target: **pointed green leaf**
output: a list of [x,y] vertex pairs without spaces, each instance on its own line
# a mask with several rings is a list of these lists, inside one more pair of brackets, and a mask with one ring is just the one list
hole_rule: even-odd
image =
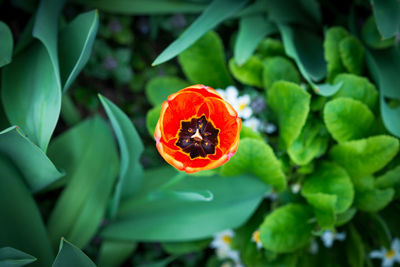
[[306,122],[310,107],[310,100],[311,98],[309,94],[299,86],[291,82],[277,81],[267,92],[267,99],[269,106],[277,118],[279,126],[280,136],[285,143],[286,147],[290,147],[292,143],[300,134],[302,128]]
[[88,267],[96,267],[96,265],[92,262],[90,258],[77,247],[63,238],[61,240],[59,251],[55,260],[52,266],[53,267],[67,267],[71,266]]
[[363,40],[370,48],[377,49],[383,49],[388,48],[394,45],[394,37],[393,37],[389,39],[383,39],[382,41],[382,38],[379,32],[376,24],[374,16],[370,16],[364,24],[361,33]]
[[119,267],[130,257],[137,246],[137,244],[132,242],[115,241],[109,240],[104,240],[101,245],[98,259],[97,263],[98,267]]
[[276,26],[272,23],[268,21],[261,15],[253,15],[251,16],[246,16],[241,18],[239,24],[239,30],[234,49],[234,57],[236,62],[239,66],[245,63],[250,57],[253,53],[257,46],[264,37],[277,31]]
[[332,27],[327,30],[325,34],[324,44],[323,42],[325,59],[327,61],[327,65],[328,75],[327,79],[330,83],[334,80],[337,74],[344,72],[344,67],[341,59],[340,50],[340,45],[341,40],[342,40],[348,36],[348,33],[343,27],[338,26]]
[[225,164],[221,167],[221,174],[229,176],[238,175],[245,173],[250,173],[256,176],[262,181],[276,188],[276,190],[280,191],[286,188],[286,180],[280,164],[271,147],[263,141],[255,139],[246,138],[241,140],[238,150],[234,156]]
[[97,32],[99,20],[97,11],[90,11],[79,15],[67,26],[60,31],[60,37],[58,41],[59,45],[60,71],[62,84],[64,93],[67,90],[88,61]]
[[378,99],[378,93],[375,86],[366,78],[364,77],[357,76],[353,74],[347,74],[343,73],[336,76],[334,83],[342,83],[340,90],[332,98],[345,97],[349,97],[360,101],[367,105],[371,110],[374,110]]
[[347,36],[341,40],[339,44],[340,56],[343,64],[347,71],[351,73],[359,75],[362,73],[364,61],[364,48],[361,43],[358,39],[352,36]]
[[158,199],[148,199],[148,192],[153,192],[163,185],[168,182],[167,175],[165,169],[160,169],[158,173],[152,172],[149,176],[149,187],[142,193],[131,199],[123,202],[117,220],[106,226],[101,235],[106,238],[120,240],[155,241],[186,241],[211,237],[214,233],[225,229],[238,227],[245,222],[254,211],[266,193],[272,189],[260,181],[250,176],[246,176],[223,178],[219,176],[188,176],[179,182],[171,186],[170,190],[182,191],[201,190],[209,190],[214,195],[214,199],[208,202],[190,201],[166,198]]
[[262,77],[264,88],[267,89],[272,86],[274,82],[281,80],[287,81],[299,84],[300,82],[300,76],[295,66],[292,62],[287,59],[283,57],[278,56],[276,57],[272,57],[268,58],[263,61],[263,73]]
[[0,44],[0,67],[2,67],[10,63],[12,59],[13,47],[13,37],[11,32],[8,26],[4,22],[0,21],[0,40],[2,40]]
[[223,46],[221,39],[215,32],[212,31],[207,33],[189,48],[180,54],[178,58],[187,79],[193,84],[202,84],[216,88],[224,88],[233,84],[226,67]]
[[295,164],[300,165],[306,165],[310,163],[313,159],[318,157],[324,154],[328,146],[328,135],[326,129],[322,123],[315,119],[309,118],[307,121],[300,134],[288,148],[288,154]]
[[379,0],[371,0],[373,8],[374,15],[376,19],[378,28],[383,38],[389,38],[393,36],[399,32],[400,26],[400,3],[395,0],[377,1]]
[[189,83],[177,77],[173,76],[163,76],[159,77],[155,77],[150,80],[146,85],[145,92],[147,98],[152,105],[155,106],[161,105],[164,101],[166,101],[168,96],[190,85]]
[[57,78],[57,74],[54,70],[49,56],[46,50],[41,43],[37,42],[13,59],[13,62],[3,69],[2,82],[2,99],[5,112],[11,124],[18,125],[31,141],[37,145],[44,151],[46,151],[48,143],[55,128],[60,113],[61,103],[61,90]]
[[324,108],[324,121],[328,130],[334,139],[340,143],[349,140],[359,139],[367,135],[371,127],[374,120],[374,116],[367,106],[360,101],[349,98],[338,98],[328,102]]
[[[211,30],[215,27],[220,23],[232,15],[236,12],[246,4],[247,0],[214,0],[194,22],[184,31],[182,35],[165,49],[155,60],[152,65],[157,65],[167,61],[171,59],[179,54],[188,48],[207,32]],[[210,50],[205,53],[213,54]]]
[[116,146],[110,129],[105,121],[98,117],[84,121],[56,138],[51,144],[49,150],[49,154],[56,164],[66,172],[66,176],[67,184],[57,201],[48,221],[48,229],[51,240],[54,247],[58,245],[59,239],[63,236],[74,242],[77,246],[81,248],[87,245],[96,232],[104,216],[112,189],[116,178],[119,165]]
[[146,119],[146,127],[151,137],[154,138],[154,134],[156,126],[160,116],[161,110],[162,105],[160,105],[151,109],[147,112]]
[[13,126],[0,132],[0,152],[7,157],[18,167],[31,191],[37,192],[45,188],[65,174],[60,173],[54,165],[41,149],[35,145],[20,132],[17,127]]
[[265,248],[274,252],[281,253],[291,252],[305,246],[310,241],[312,234],[313,224],[309,222],[313,215],[311,210],[308,206],[300,204],[289,204],[275,210],[269,214],[259,228],[260,232],[260,238],[262,243]]
[[259,58],[255,56],[251,56],[244,64],[240,66],[236,63],[234,58],[231,58],[229,62],[229,68],[231,72],[235,79],[241,82],[241,83],[253,86],[262,87],[262,76],[263,66],[262,62]]
[[28,254],[13,248],[9,247],[2,247],[4,248],[0,248],[0,266],[7,267],[18,267],[26,265],[31,263],[37,260],[36,258]]
[[343,143],[336,145],[331,149],[329,153],[332,159],[345,168],[348,173],[353,177],[361,177],[369,175],[381,169],[396,155],[399,149],[399,142],[396,138],[389,136],[381,135],[359,140],[343,142]]
[[135,193],[138,189],[141,183],[143,170],[139,160],[142,153],[143,153],[144,147],[140,137],[131,121],[118,107],[105,97],[99,95],[99,98],[110,120],[118,141],[120,154],[120,166],[119,177],[111,201],[111,206],[110,211],[111,217],[114,217],[117,211],[119,204],[121,198],[129,196]]
[[24,184],[17,169],[13,167],[12,163],[0,154],[0,171],[1,175],[0,184],[0,229],[2,229],[0,236],[0,247],[9,246],[35,256],[38,260],[31,265],[36,267],[46,266],[50,266],[54,256],[40,212],[35,202],[30,193]]

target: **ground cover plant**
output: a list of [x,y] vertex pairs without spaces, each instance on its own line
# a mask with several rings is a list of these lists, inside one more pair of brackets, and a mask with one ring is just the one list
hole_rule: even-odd
[[322,0],[281,1],[267,0],[114,0],[42,0],[36,1],[2,0],[0,4],[0,69],[1,73],[0,130],[0,266],[243,266],[395,266],[400,264],[400,163],[399,148],[400,126],[400,3],[396,0],[361,0],[337,2]]

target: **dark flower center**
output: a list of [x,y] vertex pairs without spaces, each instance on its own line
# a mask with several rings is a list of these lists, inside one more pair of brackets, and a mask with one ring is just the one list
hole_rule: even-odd
[[206,117],[204,115],[199,118],[193,118],[187,121],[181,121],[181,127],[179,133],[179,138],[176,144],[178,147],[182,148],[182,151],[189,154],[191,159],[199,157],[207,157],[208,154],[215,154],[215,148],[218,144],[218,137],[219,129],[215,128],[211,122],[207,121]]

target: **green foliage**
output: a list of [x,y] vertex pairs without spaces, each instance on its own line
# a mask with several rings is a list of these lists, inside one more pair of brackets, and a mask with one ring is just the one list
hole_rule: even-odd
[[339,46],[340,56],[344,66],[348,72],[353,73],[359,75],[361,74],[363,69],[364,53],[364,49],[362,45],[359,40],[352,36],[347,36],[340,41]]
[[65,267],[73,265],[73,266],[90,267],[95,267],[96,265],[92,262],[88,256],[83,253],[80,249],[69,242],[62,238],[61,241],[59,251],[55,260],[52,266],[53,267]]
[[159,105],[149,110],[146,116],[146,127],[149,134],[153,139],[156,126],[160,116],[161,109],[161,105]]
[[252,138],[257,139],[263,141],[263,138],[259,132],[257,132],[250,128],[242,125],[241,131],[240,133],[240,137],[241,139],[248,138]]
[[327,61],[328,75],[327,81],[332,82],[338,74],[344,72],[344,68],[343,64],[341,60],[340,51],[340,42],[348,36],[348,32],[342,27],[331,27],[326,31],[325,35],[324,46],[324,50],[325,60]]
[[378,28],[381,34],[384,39],[389,38],[393,36],[399,32],[400,24],[400,2],[393,0],[389,0],[384,2],[372,0],[374,15],[376,19]]
[[13,50],[13,41],[12,34],[9,28],[4,22],[0,21],[0,38],[2,41],[0,45],[0,67],[2,67],[10,63],[11,61],[12,54]]
[[[204,84],[216,88],[224,88],[232,84],[232,81],[227,70],[222,42],[220,38],[216,33],[211,31],[206,34],[190,47],[179,55],[178,59],[187,78],[192,84]],[[207,72],[203,71],[207,69]]]
[[277,159],[271,147],[261,140],[250,138],[240,140],[240,145],[235,155],[231,158],[229,162],[222,166],[221,170],[221,174],[226,175],[239,175],[248,172],[255,175],[262,181],[274,187],[276,190],[281,191],[286,188],[286,180],[279,161]]
[[99,253],[99,257],[97,263],[98,267],[117,267],[121,265],[130,256],[137,246],[136,243],[130,242],[118,241],[106,240],[102,242],[102,244]]
[[361,33],[364,41],[370,48],[379,49],[383,49],[388,48],[394,45],[394,38],[384,39],[382,41],[382,38],[378,30],[374,16],[370,16],[367,20],[363,26]]
[[241,66],[236,63],[234,58],[230,59],[229,64],[229,68],[233,76],[239,81],[245,84],[251,85],[253,86],[262,87],[262,78],[263,66],[262,62],[259,58],[255,56],[252,56],[242,65]]
[[9,247],[2,247],[4,248],[0,248],[0,265],[2,266],[17,267],[26,265],[31,263],[37,260],[36,258],[28,254],[13,248]]
[[145,90],[147,98],[152,105],[155,106],[161,105],[167,98],[170,95],[177,92],[177,91],[189,86],[189,83],[177,77],[169,76],[163,76],[161,77],[155,77],[150,80],[147,84]]
[[296,68],[291,61],[283,57],[272,57],[268,58],[263,61],[263,72],[262,76],[263,84],[264,88],[267,89],[271,87],[275,81],[283,80],[299,84],[300,82],[300,76]]
[[278,40],[271,38],[267,38],[260,42],[260,43],[257,48],[257,52],[261,54],[264,57],[283,56],[285,56],[285,51],[282,43]]
[[200,251],[208,247],[211,241],[210,239],[205,239],[201,240],[192,241],[180,242],[166,242],[162,243],[162,246],[164,250],[170,254],[176,254],[178,255],[192,253],[198,251]]

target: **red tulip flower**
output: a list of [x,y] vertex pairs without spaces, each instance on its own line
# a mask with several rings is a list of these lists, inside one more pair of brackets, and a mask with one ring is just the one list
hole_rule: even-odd
[[216,168],[228,161],[230,157],[234,155],[238,147],[241,125],[241,120],[236,112],[213,88],[202,85],[194,85],[183,89],[169,96],[162,106],[160,117],[157,124],[154,135],[157,143],[157,148],[162,157],[170,164],[179,170],[189,173]]

